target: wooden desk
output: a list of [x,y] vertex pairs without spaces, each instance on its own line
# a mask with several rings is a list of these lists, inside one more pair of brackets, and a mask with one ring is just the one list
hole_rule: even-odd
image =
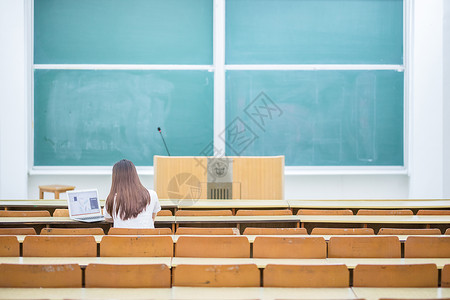
[[424,264],[431,263],[436,264],[438,269],[442,269],[444,265],[450,264],[450,259],[446,258],[374,258],[370,259],[340,258],[312,259],[293,259],[271,258],[203,258],[179,257],[85,257],[0,257],[0,263],[29,264],[78,264],[83,268],[92,263],[115,264],[165,264],[170,268],[182,264],[194,264],[207,265],[211,264],[228,265],[234,264],[238,265],[243,264],[255,264],[260,268],[264,268],[269,264],[296,265],[328,265],[345,264],[349,269],[353,269],[359,264]]
[[0,288],[0,299],[102,299],[164,299],[223,299],[279,299],[280,295],[284,299],[357,299],[351,288],[265,288],[258,287],[250,288],[217,288],[209,287],[205,288],[191,287],[173,287],[171,288],[150,288],[134,289],[122,288],[118,289],[110,288],[68,288],[64,289],[60,288]]
[[[108,222],[94,222],[90,223],[73,220],[68,217],[0,217],[0,225],[31,225],[35,224],[54,225],[87,225],[91,224],[90,228],[91,227],[96,227],[97,224],[102,224],[106,223],[109,224],[113,224]],[[171,224],[175,223],[175,216],[157,216],[155,220],[155,224]]]
[[394,225],[406,225],[410,226],[413,225],[417,229],[419,224],[424,228],[428,228],[432,225],[435,227],[442,227],[441,231],[446,228],[450,227],[450,216],[436,216],[414,215],[407,216],[407,215],[388,216],[344,215],[329,216],[313,215],[299,215],[301,227],[307,227],[309,233],[313,227],[329,227],[329,224],[345,224],[352,227],[370,227],[377,229],[382,226],[387,227]]
[[359,264],[371,264],[392,265],[415,264],[427,264],[431,263],[435,264],[440,271],[446,264],[450,264],[450,258],[327,258],[327,264],[345,264],[349,269],[353,269]]
[[[241,235],[247,237],[250,243],[253,243],[256,237],[260,236],[267,237],[291,237],[289,238],[298,237],[323,237],[327,242],[332,237],[366,237],[385,236],[389,236],[387,235]],[[398,237],[400,242],[404,243],[409,236],[439,237],[444,237],[447,235],[389,235],[392,236],[396,236]]]
[[352,287],[353,290],[357,298],[363,298],[367,300],[377,300],[381,298],[388,298],[411,299],[415,298],[418,299],[429,299],[450,298],[450,288],[364,288]]
[[416,212],[419,209],[450,209],[450,200],[306,200],[288,200],[289,205],[295,212],[299,209],[303,208],[308,209],[351,209],[355,212],[359,209],[411,209]]
[[[92,222],[94,223],[81,222],[73,220],[68,217],[0,217],[0,227],[31,227],[35,228],[38,233],[41,229],[45,227],[49,228],[56,227],[77,227],[81,228],[92,227],[99,227],[103,228],[106,232],[113,224],[105,221],[101,222]],[[155,226],[170,227],[174,230],[175,218],[174,216],[157,216],[155,220]]]
[[[302,237],[323,237],[327,242],[332,237],[349,237],[348,235],[322,235],[324,236],[318,235],[284,235],[280,236],[272,235],[240,235],[246,237],[251,244],[253,243],[256,237],[287,237],[291,238]],[[237,236],[235,235],[169,235],[173,240],[174,243],[176,243],[180,237],[184,236],[205,237],[226,237],[224,236],[230,237]],[[401,243],[404,243],[409,236],[407,235],[397,235]],[[93,235],[97,243],[100,243],[103,237],[108,235]],[[16,235],[19,242],[22,243],[26,235]],[[372,237],[377,235],[352,235],[351,237]],[[140,235],[143,236],[163,236],[161,235]],[[439,237],[439,235],[436,235],[432,237]],[[440,236],[444,237],[447,235],[442,235]],[[424,236],[429,238],[429,235]],[[126,235],[119,235],[122,236],[128,236]],[[138,236],[136,235],[129,235],[132,236]],[[58,236],[64,236],[63,234]],[[418,236],[417,234],[413,236]],[[72,236],[74,235],[69,235]],[[163,235],[166,236],[168,235]]]
[[[57,208],[68,208],[67,204],[67,200],[58,200],[0,200],[0,209],[5,209],[5,210],[13,208],[16,209],[22,209],[33,210],[40,209],[38,210],[44,209],[48,209],[53,210]],[[163,209],[176,209],[178,202],[178,200],[160,200],[160,204]],[[105,200],[100,200],[100,205],[104,208]]]
[[[107,236],[105,235],[93,235],[94,238],[97,243],[99,244],[104,236]],[[20,243],[22,244],[26,236],[27,235],[16,235],[17,238],[19,242]],[[41,235],[44,236],[75,236],[73,235]]]
[[329,265],[344,264],[351,270],[355,268],[357,264],[377,264],[381,265],[386,264],[417,264],[432,263],[436,264],[438,269],[442,269],[445,264],[450,264],[450,259],[446,258],[420,258],[422,259],[414,258],[374,258],[370,259],[340,258],[312,259],[293,259],[271,258],[202,258],[174,257],[172,260],[172,267],[182,264],[221,264],[225,265],[232,264],[256,264],[260,268],[264,268],[269,264],[296,265]]
[[288,201],[282,200],[180,200],[178,204],[178,209],[231,209],[234,215],[237,209],[288,209],[289,205]]
[[259,224],[270,225],[274,226],[283,227],[289,226],[290,227],[299,227],[299,217],[294,215],[281,215],[279,216],[194,216],[185,216],[176,217],[176,226],[189,226],[202,224],[200,225],[208,227],[213,227],[219,225],[230,227],[237,227],[242,235],[245,227],[240,225]]
[[105,288],[0,288],[0,299],[163,299],[161,300],[172,299],[172,292],[171,288],[144,288],[140,289],[124,288],[111,289]]
[[263,269],[269,264],[297,265],[325,265],[329,264],[326,259],[280,259],[272,258],[268,259],[258,258],[201,258],[179,257],[174,257],[172,260],[172,267],[183,264],[192,264],[207,265],[211,264],[228,265],[252,264],[256,264],[258,268]]
[[95,263],[98,264],[138,264],[142,265],[149,264],[164,264],[171,268],[171,263],[172,257],[0,257],[0,263],[19,264],[79,264],[83,269],[89,264]]

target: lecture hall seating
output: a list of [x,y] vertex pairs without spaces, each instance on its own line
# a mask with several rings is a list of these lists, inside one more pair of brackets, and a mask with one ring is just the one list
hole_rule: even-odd
[[16,236],[0,236],[0,256],[3,257],[19,257],[20,255],[20,244]]
[[256,258],[326,258],[326,243],[324,237],[275,237],[257,236],[253,243],[253,257]]
[[173,216],[173,214],[171,210],[160,210],[157,214],[157,216]]
[[118,265],[108,264],[90,264],[86,267],[85,274],[85,284],[86,288],[171,288],[171,275],[170,268],[164,264],[158,264],[128,265],[122,264]]
[[70,216],[69,211],[68,209],[55,209],[52,216],[55,217],[68,217]]
[[353,214],[352,210],[348,209],[300,209],[297,211],[297,215],[353,215]]
[[413,211],[408,209],[378,209],[380,210],[372,209],[359,209],[357,213],[357,215],[413,215]]
[[394,236],[377,236],[357,237],[347,236],[349,237],[341,236],[334,237],[331,237],[328,242],[328,257],[331,258],[401,258],[401,245],[398,237]]
[[82,288],[82,272],[80,266],[77,264],[49,264],[45,265],[31,264],[0,264],[0,287],[15,288],[20,288],[24,287],[31,288]]
[[353,277],[353,286],[356,287],[438,287],[438,270],[435,264],[406,264],[404,265],[357,265],[354,270]]
[[381,228],[378,233],[378,235],[440,235],[441,233],[440,229],[436,228],[428,228],[430,229],[424,228],[415,229],[411,228]]
[[420,209],[422,210],[418,210],[417,215],[450,215],[450,210],[428,210]]
[[175,214],[175,216],[232,216],[232,211],[230,210],[177,210]]
[[97,257],[97,244],[93,236],[62,236],[40,235],[38,236],[25,236],[23,243],[23,256],[26,257]]
[[37,234],[35,229],[31,227],[30,228],[26,227],[22,228],[0,228],[0,235],[35,235]]
[[441,272],[441,287],[449,287],[450,289],[450,264],[448,264],[444,266]]
[[437,237],[431,236],[409,236],[406,240],[404,245],[405,249],[405,258],[450,258],[450,236],[441,236]]
[[240,234],[237,228],[217,228],[187,227],[179,227],[176,231],[175,235],[238,235]]
[[236,216],[263,216],[282,215],[292,215],[292,211],[288,209],[276,210],[267,210],[263,209],[259,210],[252,210],[240,209],[236,212]]
[[105,257],[173,257],[173,241],[171,237],[162,235],[160,236],[129,236],[107,235],[102,238],[100,245],[100,256]]
[[172,286],[197,287],[260,287],[260,272],[255,264],[243,264],[241,265],[179,265],[173,269],[173,279]]
[[117,228],[111,227],[108,232],[108,235],[171,235],[172,233],[172,229],[170,228],[151,228],[153,229],[148,228],[144,229],[130,228]]
[[244,229],[243,235],[307,235],[307,231],[306,228],[266,228],[248,227]]
[[0,217],[51,217],[50,212],[46,210],[25,211],[20,211],[4,210],[0,210]]
[[102,228],[97,228],[93,227],[95,228],[43,228],[40,233],[40,235],[104,235],[104,232]]
[[373,229],[371,228],[319,228],[317,227],[312,229],[311,234],[312,235],[373,235],[375,234]]
[[175,257],[204,257],[227,258],[250,258],[250,244],[248,240],[245,236],[222,236],[224,237],[214,236],[210,237],[180,236],[175,246]]
[[263,271],[263,286],[268,287],[304,288],[314,288],[321,287],[330,288],[349,287],[349,271],[346,265],[282,265],[268,264]]

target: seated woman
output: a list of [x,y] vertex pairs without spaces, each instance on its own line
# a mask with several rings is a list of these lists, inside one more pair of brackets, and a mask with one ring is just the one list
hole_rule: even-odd
[[104,213],[105,219],[114,222],[113,227],[122,228],[154,228],[154,222],[156,215],[161,209],[156,192],[145,188],[142,184],[138,176],[135,166],[131,161],[123,159],[114,165],[112,173],[112,183],[110,192],[105,203]]

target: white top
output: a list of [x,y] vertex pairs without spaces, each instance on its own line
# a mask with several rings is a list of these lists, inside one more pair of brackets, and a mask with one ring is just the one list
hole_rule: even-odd
[[[115,215],[113,218],[114,222],[114,227],[119,228],[154,228],[154,224],[152,214],[159,212],[161,208],[156,192],[152,190],[148,190],[150,194],[151,201],[149,205],[135,218],[124,220],[121,219],[120,216]],[[104,213],[105,218],[112,218],[105,208]]]

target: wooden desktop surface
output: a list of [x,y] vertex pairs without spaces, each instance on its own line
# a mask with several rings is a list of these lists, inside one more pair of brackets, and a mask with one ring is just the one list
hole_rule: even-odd
[[[375,199],[371,200],[257,200],[216,200],[212,199],[206,200],[200,200],[196,199],[192,200],[159,199],[160,203],[163,208],[198,209],[219,209],[232,208],[241,209],[246,208],[250,209],[271,208],[289,208],[293,209],[306,208],[339,209],[360,209],[358,208],[370,209],[450,209],[450,199],[444,199],[434,200],[418,199],[396,200],[379,200]],[[54,208],[67,208],[67,200],[6,200],[0,200],[0,208],[10,208],[14,207],[31,208],[47,207]],[[105,200],[100,200],[101,205],[104,206]]]
[[197,223],[262,223],[285,222],[289,222],[298,223],[300,219],[298,216],[292,215],[279,215],[277,216],[274,215],[270,216],[176,216],[176,224]]
[[0,257],[0,263],[29,264],[78,264],[83,267],[91,263],[116,264],[165,264],[170,267],[175,267],[181,264],[217,264],[221,265],[238,264],[255,264],[260,268],[264,268],[269,264],[296,265],[328,265],[345,264],[349,269],[353,269],[359,264],[383,264],[381,265],[426,264],[431,263],[436,265],[438,269],[442,269],[446,264],[450,264],[450,258],[335,258],[313,259],[268,258],[210,258],[182,257],[86,257]]
[[134,299],[268,299],[291,299],[359,299],[376,300],[380,298],[417,299],[437,299],[450,297],[450,288],[359,288],[355,287],[351,288],[263,288],[259,287],[251,288],[214,288],[210,287],[206,288],[188,287],[174,287],[170,288],[133,289],[123,288],[118,289],[96,288],[0,288],[0,299],[109,299],[113,298]]
[[90,264],[96,263],[97,264],[127,264],[125,265],[134,264],[140,265],[151,264],[166,264],[170,269],[172,257],[0,257],[0,263],[19,264],[78,264],[83,268]]
[[241,209],[246,208],[250,209],[271,208],[289,208],[289,203],[285,200],[180,200],[178,204],[178,209],[229,209],[236,208]]
[[[57,199],[53,200],[0,200],[0,209],[11,208],[28,208],[32,209],[41,208],[67,208],[67,200],[62,200]],[[163,209],[176,208],[179,200],[159,200],[160,204]],[[106,200],[100,200],[100,204],[103,208]]]
[[195,287],[173,287],[171,288],[149,288],[136,289],[122,288],[68,288],[64,289],[60,288],[0,288],[0,299],[106,299],[114,298],[119,299],[223,299],[262,299],[266,300],[279,299],[315,299],[357,299],[351,288],[265,288],[258,287],[242,288],[221,288],[207,287],[203,288]]
[[[321,223],[326,224],[325,226],[333,226],[333,224],[373,224],[391,224],[414,225],[421,224],[426,226],[439,224],[447,227],[450,222],[450,215],[442,216],[427,216],[423,215],[401,216],[363,216],[359,215],[341,216],[298,215],[297,215],[282,215],[278,216],[182,216],[178,217],[174,216],[156,216],[155,225],[172,226],[174,231],[176,226],[194,226],[198,224],[209,226],[212,224],[236,227],[240,228],[242,224],[282,224],[291,223],[294,227],[303,226],[310,226]],[[33,226],[40,227],[45,226],[50,227],[54,226],[83,227],[109,227],[113,224],[105,221],[101,222],[88,223],[71,220],[69,217],[0,217],[0,227],[20,227]],[[284,228],[289,225],[283,225]]]
[[344,264],[350,269],[354,269],[359,264],[373,264],[382,265],[387,264],[391,265],[418,264],[427,264],[431,263],[436,265],[438,269],[442,269],[445,264],[450,264],[450,258],[336,258],[314,259],[297,259],[275,258],[202,258],[180,257],[173,257],[172,262],[172,267],[183,264],[219,264],[223,265],[236,264],[256,264],[260,268],[264,268],[269,264],[296,265],[329,265]]
[[[54,225],[73,225],[80,224],[87,225],[91,224],[90,228],[91,227],[98,227],[95,225],[102,224],[113,224],[105,221],[89,223],[77,221],[73,220],[68,217],[0,217],[0,225],[31,225],[35,224]],[[155,220],[155,224],[175,224],[175,216],[157,216]]]
[[315,215],[298,215],[300,222],[305,223],[350,223],[373,224],[384,224],[382,223],[391,224],[450,224],[450,215],[442,215],[438,216],[434,215],[430,216],[424,215],[397,215],[393,216],[371,215],[337,215],[333,216]]
[[367,300],[377,300],[381,298],[387,298],[410,299],[429,299],[450,298],[450,288],[366,288],[352,287],[353,290],[357,298],[363,298]]
[[404,209],[437,208],[443,209],[444,208],[450,208],[450,200],[287,200],[290,208],[305,208],[350,209],[360,208],[369,209]]

